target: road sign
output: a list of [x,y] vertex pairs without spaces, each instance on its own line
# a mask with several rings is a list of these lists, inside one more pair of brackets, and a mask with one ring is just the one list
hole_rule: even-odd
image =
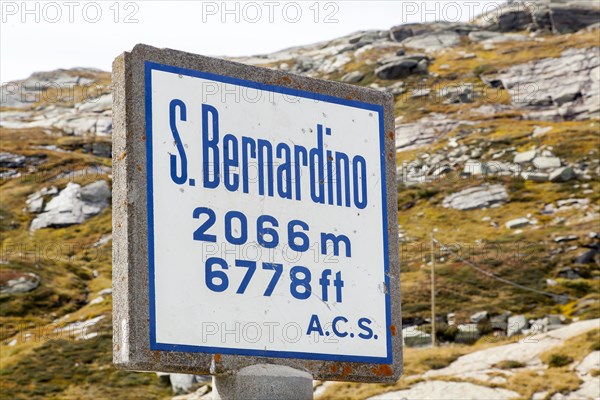
[[401,352],[393,104],[391,96],[377,91],[174,51],[140,45],[116,59],[113,67],[114,121],[113,245],[114,249],[114,362],[123,368],[217,374],[259,363],[281,364],[308,371],[316,378],[376,382],[395,381],[401,370]]

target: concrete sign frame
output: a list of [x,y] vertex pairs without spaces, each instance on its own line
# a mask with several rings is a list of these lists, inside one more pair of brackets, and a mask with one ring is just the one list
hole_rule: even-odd
[[[234,372],[242,368],[258,364],[284,365],[310,373],[315,379],[366,382],[395,382],[402,371],[402,351],[399,267],[397,232],[397,207],[393,95],[383,92],[345,84],[299,76],[280,71],[263,68],[166,49],[160,49],[138,44],[134,49],[119,56],[113,64],[113,358],[116,365],[123,369],[218,375]],[[385,339],[386,353],[384,357],[348,356],[339,353],[323,354],[311,351],[251,350],[214,346],[191,346],[164,344],[157,339],[155,290],[161,289],[154,274],[154,229],[155,225],[153,162],[152,97],[158,92],[150,89],[156,70],[191,79],[207,79],[230,84],[252,87],[262,91],[311,99],[323,105],[336,104],[379,112],[379,152],[381,163],[381,206],[383,213],[383,256],[386,267],[381,289],[386,301]],[[164,86],[166,91],[172,86],[167,75]],[[189,186],[195,186],[194,179],[190,179]],[[362,199],[366,203],[366,190]],[[326,284],[333,285],[333,279]]]

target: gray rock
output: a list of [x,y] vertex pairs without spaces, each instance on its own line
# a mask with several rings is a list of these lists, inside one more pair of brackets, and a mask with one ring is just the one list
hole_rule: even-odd
[[110,116],[100,115],[93,113],[87,113],[85,114],[76,114],[72,117],[67,117],[56,122],[53,126],[64,131],[67,134],[80,136],[89,133],[104,136],[110,135],[112,131],[112,120]]
[[499,161],[489,161],[482,164],[483,174],[491,176],[497,175],[500,176],[519,176],[521,173],[521,169],[520,165],[501,162]]
[[508,325],[507,321],[510,315],[510,313],[502,313],[504,314],[497,315],[490,318],[490,323],[493,330],[499,330],[505,333],[507,329],[507,325]]
[[438,138],[442,137],[450,132],[461,124],[468,125],[474,124],[469,121],[462,121],[451,119],[443,114],[432,113],[415,122],[404,124],[398,124],[396,127],[396,146],[397,150],[407,150],[416,148],[431,143]]
[[43,210],[44,200],[42,196],[38,196],[34,197],[29,196],[26,201],[27,211],[31,213],[39,213]]
[[565,85],[555,88],[551,96],[551,100],[552,99],[556,105],[561,106],[566,103],[572,102],[581,96],[582,89],[581,84],[576,82],[576,83]]
[[557,168],[561,167],[561,161],[559,158],[555,157],[543,157],[537,156],[533,161],[533,163],[536,168],[544,170],[549,169]]
[[546,320],[547,325],[559,325],[563,324],[563,317],[559,315],[549,314],[551,315],[547,315],[544,319]]
[[428,57],[422,54],[413,54],[409,55],[405,55],[401,56],[393,55],[391,56],[387,55],[383,57],[377,59],[376,66],[379,67],[389,64],[405,61],[413,61],[417,63],[424,59],[428,60]]
[[110,136],[112,133],[112,116],[102,115],[97,118],[93,133],[99,136]]
[[387,91],[391,93],[395,96],[402,94],[406,92],[406,89],[403,81],[398,81],[387,87],[386,88]]
[[439,31],[435,32],[426,33],[408,38],[402,41],[402,44],[406,46],[406,47],[423,50],[428,52],[435,51],[458,45],[460,42],[460,35],[453,31]]
[[469,210],[481,208],[503,203],[508,201],[508,195],[503,185],[500,184],[492,185],[485,184],[480,186],[472,187],[450,195],[445,198],[442,203],[444,207],[462,210]]
[[531,162],[535,158],[537,153],[536,150],[529,150],[531,151],[527,151],[516,154],[513,161],[515,163],[524,163]]
[[596,255],[598,254],[599,250],[595,248],[593,248],[576,257],[573,261],[573,263],[578,264],[591,264],[595,262]]
[[15,154],[7,152],[0,152],[0,167],[9,168],[16,168],[23,167],[26,162],[26,157],[22,155]]
[[413,91],[410,97],[412,98],[427,97],[431,93],[431,89],[427,88],[423,88],[425,89],[419,89],[413,90]]
[[112,295],[112,288],[107,288],[100,290],[98,293],[98,295],[103,296],[108,295]]
[[428,72],[429,64],[429,60],[420,60],[418,63],[417,67],[417,71],[423,74],[427,74]]
[[88,112],[101,113],[112,109],[112,94],[106,94],[99,97],[87,99],[84,102],[76,104],[75,108],[79,113]]
[[0,275],[0,293],[5,294],[13,294],[30,292],[38,287],[40,283],[40,277],[32,273],[22,273],[11,271],[3,271]]
[[527,226],[531,224],[531,221],[527,218],[522,217],[524,218],[519,218],[507,221],[504,225],[509,229],[516,229],[521,228]]
[[[588,119],[600,116],[600,82],[597,78],[600,67],[600,57],[598,57],[598,47],[584,49],[568,49],[562,52],[561,57],[540,59],[523,64],[515,65],[505,70],[501,71],[499,75],[491,77],[483,77],[488,81],[499,80],[510,94],[513,105],[532,110],[526,118],[547,120],[562,119]],[[525,87],[535,89],[524,94]]]
[[446,99],[446,104],[461,103],[469,103],[473,102],[474,94],[473,84],[469,83],[462,83],[462,84],[445,87],[440,90],[439,94],[441,97]]
[[39,191],[32,194],[27,197],[26,202],[27,211],[31,213],[39,213],[43,210],[44,200],[44,196],[53,195],[58,194],[58,190],[54,185],[50,188],[46,188],[48,187],[43,188]]
[[108,158],[112,158],[112,147],[111,142],[94,142],[92,143],[88,143],[83,145],[84,152],[90,152],[94,155],[99,157]]
[[551,131],[552,131],[553,128],[550,126],[545,127],[535,126],[533,132],[532,136],[535,137],[539,137],[543,136],[547,133]]
[[357,83],[361,81],[364,77],[364,73],[363,73],[359,71],[354,71],[344,75],[341,79],[342,82],[351,83]]
[[443,175],[452,171],[452,169],[450,166],[446,165],[442,165],[434,169],[432,176],[437,177]]
[[526,36],[518,34],[505,34],[497,32],[487,31],[472,31],[468,36],[470,40],[474,42],[493,43],[497,43],[511,41],[516,41],[527,40]]
[[549,174],[549,180],[553,182],[565,182],[570,180],[574,178],[575,176],[575,171],[574,173],[572,166],[568,166],[566,167],[559,168],[553,171]]
[[574,280],[581,279],[581,275],[574,269],[569,267],[565,267],[560,269],[557,274],[558,277],[563,278],[569,280]]
[[562,34],[576,32],[584,28],[598,23],[600,19],[600,8],[597,2],[578,2],[573,4],[555,5],[551,8],[551,18],[553,31]]
[[99,206],[104,206],[107,201],[111,195],[110,189],[105,181],[101,180],[82,187],[80,191],[80,198],[84,203],[95,204]]
[[534,2],[518,1],[510,2],[494,9],[479,17],[474,21],[476,25],[488,30],[503,32],[513,32],[526,30],[535,31],[543,31],[564,34],[578,31],[598,22],[600,18],[600,8],[596,2],[586,2],[580,1],[566,2],[553,0],[548,2],[538,1]]
[[478,148],[471,149],[470,156],[472,158],[476,158],[474,159],[480,158],[483,153],[483,151],[481,148],[477,147]]
[[478,312],[470,316],[470,319],[472,323],[476,324],[488,318],[488,312],[486,311],[480,311],[482,312]]
[[385,64],[375,69],[375,73],[379,79],[386,80],[391,80],[404,78],[411,75],[427,73],[427,69],[423,70],[423,64],[420,62],[425,60],[425,64],[428,65],[428,59],[423,56],[403,56],[399,57],[395,57],[384,60]]
[[31,108],[41,101],[43,106],[52,101],[53,97],[49,96],[46,97],[45,91],[50,87],[60,87],[65,92],[72,89],[75,85],[87,85],[95,80],[87,77],[89,75],[95,75],[101,71],[94,69],[84,69],[78,68],[69,70],[59,70],[33,73],[29,78],[4,84],[0,88],[0,107],[4,107],[24,109]]
[[413,23],[405,24],[393,27],[390,30],[390,38],[395,41],[401,42],[408,38],[415,36],[426,34],[433,32],[436,30],[447,29],[451,27],[451,24],[444,22],[436,22],[434,23]]
[[523,179],[532,181],[537,182],[544,182],[549,180],[549,175],[548,173],[538,172],[537,171],[531,172],[525,172],[525,171],[520,174],[523,178]]
[[463,169],[463,174],[466,175],[472,176],[473,175],[482,175],[483,173],[483,163],[479,161],[473,160],[468,160],[465,164],[465,165]]
[[491,39],[499,36],[502,35],[501,33],[489,31],[475,31],[470,33],[469,34],[469,39],[473,42],[481,42],[485,40]]
[[390,38],[398,42],[401,42],[406,39],[410,37],[414,36],[414,32],[412,28],[408,25],[404,25],[396,27],[395,27],[390,30]]
[[410,326],[402,329],[402,333],[403,341],[406,346],[413,347],[420,347],[431,343],[431,334],[419,330],[417,326]]
[[31,231],[48,227],[62,227],[81,223],[93,216],[98,214],[109,205],[109,201],[111,194],[108,184],[104,181],[97,181],[82,188],[80,185],[71,182],[55,197],[50,200],[46,205],[43,213],[39,214],[32,222],[30,226]]
[[529,323],[524,315],[515,315],[517,316],[512,316],[508,318],[507,325],[507,336],[510,337],[521,332],[523,329],[527,329],[529,327]]
[[488,19],[488,24],[485,28],[495,31],[506,32],[526,30],[532,23],[532,19],[531,15],[525,7],[519,6],[513,8],[510,4],[506,6],[497,8],[495,15],[490,13],[486,16]]
[[195,375],[185,374],[172,373],[170,376],[170,380],[173,393],[178,394],[182,394],[189,393],[196,382]]

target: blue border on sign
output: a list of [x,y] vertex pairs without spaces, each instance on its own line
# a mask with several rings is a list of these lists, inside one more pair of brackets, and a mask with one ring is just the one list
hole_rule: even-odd
[[[390,331],[391,319],[388,245],[388,231],[386,185],[384,110],[383,106],[280,86],[267,84],[205,72],[203,72],[146,61],[144,65],[145,97],[146,138],[146,155],[148,240],[150,343],[150,350],[189,352],[193,353],[197,352],[214,354],[218,353],[225,354],[266,357],[287,358],[348,362],[381,363],[389,364],[393,363],[392,336]],[[176,74],[189,76],[261,90],[284,94],[374,111],[379,114],[381,177],[383,231],[384,271],[385,283],[388,289],[385,297],[386,313],[386,333],[387,357],[349,356],[333,354],[298,352],[288,351],[254,350],[204,346],[161,343],[156,342],[155,276],[153,179],[152,134],[152,83],[151,74],[152,70],[162,71]]]

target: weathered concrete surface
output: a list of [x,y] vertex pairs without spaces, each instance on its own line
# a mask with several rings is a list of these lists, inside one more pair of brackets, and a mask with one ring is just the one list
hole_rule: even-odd
[[[200,374],[221,374],[258,364],[285,365],[311,374],[315,379],[369,382],[395,382],[400,374],[402,364],[400,294],[397,221],[397,206],[393,96],[388,93],[341,83],[314,79],[265,68],[260,68],[168,49],[159,49],[144,45],[136,45],[133,50],[118,57],[113,64],[113,325],[113,361],[119,367],[124,369]],[[384,116],[387,201],[390,284],[392,319],[388,328],[392,334],[393,364],[389,365],[232,355],[150,350],[149,308],[148,301],[148,226],[146,184],[146,139],[144,69],[145,61],[239,78],[265,84],[294,88],[301,87],[306,91],[384,106]]]
[[313,396],[313,385],[312,376],[308,373],[284,366],[260,364],[243,368],[235,373],[216,376],[213,377],[213,400],[277,400],[281,399],[292,400],[311,400]]

